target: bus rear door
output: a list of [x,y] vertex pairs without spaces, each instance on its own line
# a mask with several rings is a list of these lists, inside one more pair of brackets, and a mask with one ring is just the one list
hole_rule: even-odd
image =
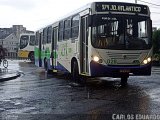
[[53,28],[52,41],[52,57],[53,55],[52,60],[52,65],[54,70],[56,70],[57,62],[57,46],[58,32],[58,27],[54,27],[56,28]]
[[80,64],[81,64],[80,66],[82,75],[83,74],[87,74],[89,72],[88,63],[88,15],[84,15],[86,16],[81,17],[81,29],[80,44]]

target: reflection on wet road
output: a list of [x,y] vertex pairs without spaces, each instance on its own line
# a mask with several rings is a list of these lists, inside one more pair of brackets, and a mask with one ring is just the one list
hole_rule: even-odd
[[120,79],[106,78],[93,78],[87,79],[86,85],[82,87],[74,87],[70,85],[71,81],[63,75],[59,76],[47,75],[43,69],[35,67],[32,63],[28,62],[18,61],[10,61],[10,69],[14,68],[24,73],[21,77],[14,80],[9,81],[0,83],[0,109],[1,117],[4,119],[16,118],[21,119],[49,119],[54,118],[58,120],[65,119],[69,120],[82,119],[92,119],[96,120],[103,119],[108,119],[109,120],[112,116],[112,114],[160,114],[160,86],[159,88],[160,82],[159,80],[160,78],[159,71],[160,73],[160,68],[156,67],[153,67],[152,76],[148,76],[130,77],[128,82],[128,86],[123,89],[120,85]]

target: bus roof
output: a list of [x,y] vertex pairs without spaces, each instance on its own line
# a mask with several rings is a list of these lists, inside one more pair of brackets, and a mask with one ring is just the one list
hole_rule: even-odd
[[20,36],[25,35],[35,35],[35,33],[21,33]]
[[92,8],[93,8],[92,10],[92,14],[95,14],[99,12],[121,12],[128,13],[126,12],[131,13],[144,14],[148,16],[150,16],[150,14],[149,7],[146,5],[132,3],[126,2],[106,2],[102,1],[104,2],[93,2],[89,3],[82,7],[62,17],[58,19],[54,22],[50,24],[45,26],[40,29],[36,30],[38,31],[42,30],[47,27],[52,26],[55,24],[58,24],[58,22],[64,20],[77,14],[87,9]]

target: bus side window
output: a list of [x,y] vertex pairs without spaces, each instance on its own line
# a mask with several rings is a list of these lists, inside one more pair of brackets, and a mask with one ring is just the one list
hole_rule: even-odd
[[35,36],[34,35],[30,36],[30,38],[29,45],[34,46],[35,42]]
[[69,39],[71,34],[70,35],[71,31],[71,22],[70,18],[64,21],[64,40],[68,40]]
[[43,39],[42,44],[46,44],[47,42],[47,28],[44,28],[43,33]]
[[47,32],[47,43],[51,43],[52,33],[52,27],[50,27],[52,26],[48,27]]
[[77,15],[73,17],[71,23],[72,23],[71,30],[71,35],[72,41],[73,43],[75,39],[78,38],[79,30],[79,15]]
[[62,20],[59,24],[58,39],[59,42],[63,40],[63,25],[64,27],[63,22]]
[[35,45],[38,45],[39,42],[38,42],[40,38],[40,36],[39,32],[36,32]]

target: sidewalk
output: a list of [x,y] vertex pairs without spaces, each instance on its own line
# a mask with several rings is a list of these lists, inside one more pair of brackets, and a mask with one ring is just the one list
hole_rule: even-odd
[[14,79],[15,79],[20,76],[20,73],[17,71],[9,69],[1,68],[0,69],[0,82],[9,80]]

